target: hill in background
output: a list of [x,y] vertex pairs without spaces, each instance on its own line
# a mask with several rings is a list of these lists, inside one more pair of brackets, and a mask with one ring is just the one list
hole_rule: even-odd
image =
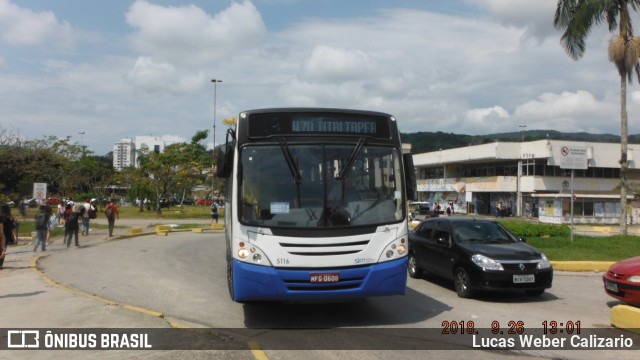
[[[401,133],[401,139],[403,143],[410,143],[412,146],[412,153],[416,154],[435,151],[468,146],[473,145],[477,145],[499,141],[506,142],[520,142],[523,138],[523,132],[514,132],[480,135],[469,135],[439,132],[418,132],[416,133]],[[612,143],[620,143],[620,135],[602,134],[592,134],[583,132],[577,133],[566,133],[553,130],[531,130],[529,131],[524,131],[524,141],[532,141],[544,139]],[[628,140],[629,144],[640,144],[640,134],[629,135]]]

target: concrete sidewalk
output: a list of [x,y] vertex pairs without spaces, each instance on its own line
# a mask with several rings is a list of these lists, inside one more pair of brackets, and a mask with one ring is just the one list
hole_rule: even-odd
[[[29,239],[21,239],[18,245],[10,246],[3,268],[0,272],[0,302],[2,306],[2,315],[0,315],[0,327],[9,329],[102,328],[127,329],[138,328],[152,328],[156,329],[190,327],[202,327],[184,321],[167,318],[161,313],[98,297],[73,288],[48,277],[38,269],[38,259],[68,251],[82,251],[82,248],[94,246],[113,241],[125,241],[129,227],[144,228],[146,233],[152,232],[155,226],[161,224],[192,223],[202,223],[203,227],[207,228],[210,222],[205,219],[175,220],[147,220],[123,219],[116,221],[116,226],[127,225],[114,229],[114,237],[108,237],[108,229],[93,229],[88,236],[79,236],[80,247],[76,248],[73,243],[69,249],[63,243],[62,237],[56,237],[47,247],[47,251],[43,252],[38,248],[37,252],[33,251],[34,242]],[[195,351],[144,350],[116,350],[109,351],[85,350],[80,353],[72,350],[45,351],[2,350],[0,358],[39,359],[64,359],[77,357],[97,359],[146,358],[155,359],[208,358],[254,359],[250,351],[219,350]],[[6,338],[7,334],[0,334],[0,338]],[[107,222],[98,220],[98,224]]]

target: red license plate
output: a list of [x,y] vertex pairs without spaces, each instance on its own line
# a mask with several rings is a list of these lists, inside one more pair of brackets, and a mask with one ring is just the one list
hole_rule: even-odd
[[329,283],[338,282],[339,280],[339,273],[311,273],[310,276],[310,282],[313,283]]

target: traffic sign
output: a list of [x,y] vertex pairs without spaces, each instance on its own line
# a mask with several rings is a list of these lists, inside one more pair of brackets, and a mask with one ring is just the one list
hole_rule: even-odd
[[560,149],[560,167],[564,169],[581,169],[583,170],[588,169],[588,151],[586,146],[568,145],[563,145]]

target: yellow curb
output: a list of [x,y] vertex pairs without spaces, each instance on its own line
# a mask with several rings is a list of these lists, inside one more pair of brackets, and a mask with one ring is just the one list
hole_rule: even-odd
[[158,232],[168,232],[172,231],[172,227],[171,226],[163,225],[158,225],[155,227],[155,231]]
[[164,318],[164,314],[160,312],[155,311],[131,305],[123,305],[122,307],[128,310],[134,311],[137,312],[156,317],[163,318]]
[[132,235],[141,234],[143,233],[143,229],[141,228],[132,228],[128,229],[128,235]]
[[214,229],[220,230],[224,229],[224,224],[213,224],[209,226],[211,227],[209,228]]
[[563,271],[607,271],[616,261],[550,261],[554,270]]
[[[83,292],[66,286],[53,280],[47,276],[37,268],[37,264],[38,260],[49,255],[38,255],[31,258],[30,268],[36,273],[47,283],[62,290],[68,291],[74,294],[96,300],[112,306],[120,306],[125,309],[136,312],[164,319],[171,328],[188,329],[192,327],[183,325],[170,321],[166,320],[163,313],[136,306],[123,304],[96,296],[88,294]],[[269,360],[268,356],[260,348],[259,343],[250,341],[247,344],[252,354],[256,360]]]
[[37,264],[38,260],[49,255],[37,255],[32,258],[30,266],[32,270],[38,274],[44,281],[50,285],[63,290],[68,291],[76,295],[82,296],[91,299],[100,301],[108,305],[118,305],[118,303],[89,294],[70,288],[64,285],[53,280],[47,276],[37,268]]
[[615,305],[611,310],[611,316],[610,314],[611,321],[611,325],[617,328],[624,329],[636,333],[640,334],[640,308],[632,306],[626,305]]
[[195,233],[201,233],[205,230],[202,228],[192,228],[191,231]]

